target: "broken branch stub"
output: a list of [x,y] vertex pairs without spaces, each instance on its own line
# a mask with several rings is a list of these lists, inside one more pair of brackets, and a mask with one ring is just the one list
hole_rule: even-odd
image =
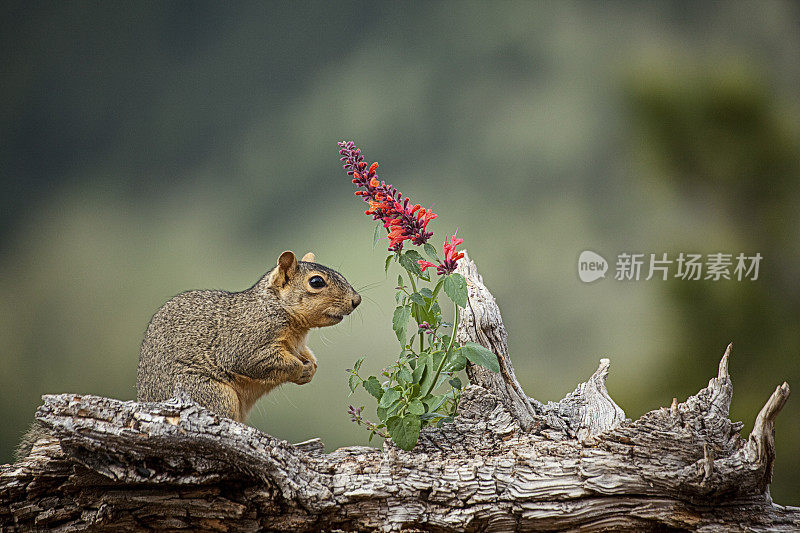
[[468,253],[464,249],[464,256],[459,263],[456,271],[465,277],[468,291],[468,302],[460,317],[456,332],[456,340],[461,343],[475,342],[484,346],[497,356],[501,371],[497,373],[467,362],[467,372],[470,382],[492,391],[504,404],[514,416],[523,430],[531,430],[540,422],[536,412],[516,378],[508,350],[507,335],[498,306],[493,296],[485,286],[474,262],[470,260]]
[[506,332],[498,306],[493,296],[485,286],[475,264],[464,250],[465,257],[460,261],[457,271],[464,276],[468,289],[468,305],[461,314],[457,327],[456,338],[460,343],[475,342],[489,349],[497,356],[501,371],[497,374],[477,365],[467,363],[467,373],[472,383],[492,391],[513,415],[522,429],[526,431],[550,428],[565,432],[568,436],[582,439],[614,427],[625,420],[624,412],[611,398],[605,386],[605,382],[610,364],[609,359],[601,359],[599,367],[587,382],[581,384],[571,393],[559,402],[543,404],[527,396],[516,377],[509,353]]

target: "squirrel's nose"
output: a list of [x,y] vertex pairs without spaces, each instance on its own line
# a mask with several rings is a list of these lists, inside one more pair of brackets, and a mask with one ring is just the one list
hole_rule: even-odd
[[359,304],[360,304],[362,299],[360,295],[356,293],[352,300],[352,306],[354,310]]

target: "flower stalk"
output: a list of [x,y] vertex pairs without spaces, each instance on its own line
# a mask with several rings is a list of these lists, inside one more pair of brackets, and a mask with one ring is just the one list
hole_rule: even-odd
[[[456,374],[464,370],[468,361],[498,371],[496,356],[481,346],[473,343],[460,344],[455,341],[455,326],[460,316],[460,308],[467,305],[466,280],[455,271],[464,254],[456,248],[465,241],[457,236],[458,230],[444,242],[441,257],[429,242],[434,233],[427,226],[438,214],[412,202],[393,186],[380,179],[377,173],[378,163],[367,164],[360,149],[351,141],[338,142],[343,167],[356,187],[355,194],[368,204],[365,214],[380,222],[386,233],[391,254],[385,260],[387,272],[393,259],[408,275],[410,288],[404,285],[402,273],[398,278],[395,298],[397,305],[393,313],[392,326],[401,347],[399,360],[379,373],[383,380],[375,376],[362,377],[360,369],[365,357],[360,358],[348,372],[351,394],[361,387],[376,399],[379,423],[373,423],[362,416],[362,408],[350,407],[349,413],[352,421],[368,430],[371,438],[376,435],[390,439],[406,451],[413,448],[423,427],[452,421],[463,389],[461,380]],[[454,324],[444,322],[439,301],[442,290],[454,304]],[[439,380],[444,372],[450,377],[448,391],[438,392]],[[418,250],[403,248],[406,243],[420,247],[433,262],[424,259]],[[433,282],[425,271],[434,266],[439,278]],[[416,323],[417,328],[411,329],[407,325],[412,318]],[[419,339],[417,351],[413,340],[417,335]],[[427,283],[435,283],[431,289]]]
[[398,252],[402,250],[404,241],[409,240],[416,245],[424,245],[434,233],[427,231],[427,224],[437,217],[436,213],[417,204],[412,205],[409,197],[405,197],[393,186],[378,179],[377,172],[379,165],[376,161],[368,167],[360,151],[352,141],[338,143],[340,147],[341,160],[348,175],[352,176],[352,181],[359,189],[354,193],[370,205],[364,214],[372,216],[373,220],[381,220],[388,233],[390,244],[389,251]]

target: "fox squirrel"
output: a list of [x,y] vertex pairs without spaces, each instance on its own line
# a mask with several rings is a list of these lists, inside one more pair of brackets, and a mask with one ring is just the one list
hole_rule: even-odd
[[302,384],[310,382],[317,369],[316,358],[305,343],[309,329],[337,324],[360,304],[361,297],[338,272],[314,262],[314,254],[308,252],[299,263],[292,251],[284,251],[278,259],[277,265],[250,288],[237,294],[220,291],[191,291],[182,293],[170,300],[156,312],[149,324],[143,340],[138,368],[137,400],[141,402],[163,401],[182,391],[208,409],[220,415],[244,422],[255,402],[274,387],[287,382]]
[[[220,415],[244,422],[256,401],[275,387],[287,382],[302,384],[310,382],[317,369],[316,358],[305,342],[310,328],[336,325],[360,304],[362,298],[339,273],[315,262],[315,255],[309,252],[298,262],[293,251],[284,251],[278,259],[277,266],[268,272],[249,289],[235,293],[221,291],[197,290],[181,293],[164,304],[151,319],[142,342],[138,367],[137,402],[162,402],[182,391],[204,407]],[[51,435],[36,421],[17,447],[17,460],[28,455],[37,440]]]

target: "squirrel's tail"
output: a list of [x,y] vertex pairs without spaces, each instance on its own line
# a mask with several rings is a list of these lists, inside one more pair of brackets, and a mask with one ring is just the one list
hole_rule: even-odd
[[47,438],[52,438],[53,436],[40,422],[34,421],[21,439],[15,450],[15,460],[20,461],[29,455],[33,447],[40,439]]

